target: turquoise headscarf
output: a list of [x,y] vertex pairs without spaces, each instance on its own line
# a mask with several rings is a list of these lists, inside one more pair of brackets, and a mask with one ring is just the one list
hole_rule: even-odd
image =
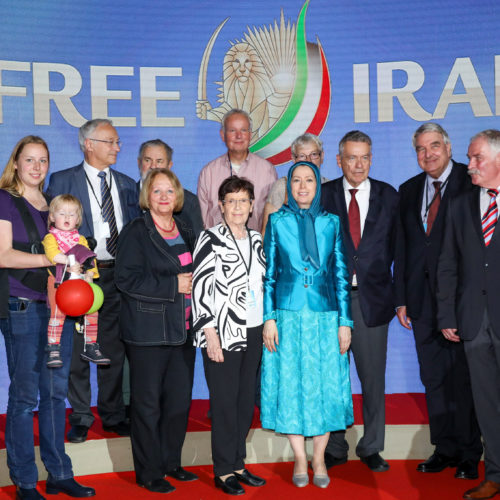
[[[318,167],[312,163],[304,161],[300,161],[291,166],[288,172],[287,183],[288,205],[283,206],[283,210],[292,212],[296,217],[299,228],[299,242],[302,259],[310,262],[313,267],[319,270],[320,262],[314,225],[315,217],[324,212],[320,205],[321,191],[321,177]],[[300,166],[307,166],[314,172],[317,184],[316,193],[309,209],[301,209],[292,195],[291,184],[291,180],[294,170]]]

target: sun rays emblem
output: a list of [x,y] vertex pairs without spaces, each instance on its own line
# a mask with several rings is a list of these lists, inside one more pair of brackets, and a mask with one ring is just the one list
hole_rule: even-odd
[[252,117],[253,127],[250,150],[277,165],[289,161],[291,157],[290,145],[297,136],[306,132],[318,134],[322,131],[329,114],[331,90],[329,73],[325,55],[319,40],[315,43],[307,42],[305,31],[305,18],[309,0],[307,0],[301,9],[296,23],[285,22],[284,14],[281,10],[280,21],[270,25],[252,29],[248,27],[241,40],[234,41],[225,55],[223,63],[222,82],[217,82],[219,94],[216,105],[212,106],[207,98],[207,73],[210,56],[217,37],[229,18],[223,20],[213,33],[205,49],[200,67],[198,82],[198,99],[196,103],[196,112],[199,119],[220,121],[227,111],[234,108],[244,109]]

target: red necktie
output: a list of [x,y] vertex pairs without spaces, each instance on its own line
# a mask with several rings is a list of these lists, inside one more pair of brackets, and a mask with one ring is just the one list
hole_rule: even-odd
[[360,212],[358,203],[356,199],[356,194],[359,189],[348,189],[351,195],[351,199],[349,204],[348,213],[349,225],[351,237],[355,247],[357,249],[359,245],[361,238]]
[[441,195],[440,188],[442,183],[439,181],[434,181],[433,184],[435,190],[433,199],[429,208],[427,219],[427,225],[426,234],[429,235],[438,212],[441,200]]

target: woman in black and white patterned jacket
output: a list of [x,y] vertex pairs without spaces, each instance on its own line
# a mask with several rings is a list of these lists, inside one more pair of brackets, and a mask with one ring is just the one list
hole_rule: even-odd
[[260,232],[248,229],[246,225],[254,204],[254,192],[252,183],[243,178],[231,177],[221,183],[218,195],[224,222],[201,233],[194,252],[194,268],[192,297],[193,325],[196,346],[201,347],[209,390],[212,419],[212,452],[214,467],[215,485],[228,494],[243,494],[244,490],[240,483],[252,486],[262,486],[266,482],[245,469],[246,439],[251,423],[254,409],[256,376],[262,353],[263,305],[263,276],[265,272],[265,260]]

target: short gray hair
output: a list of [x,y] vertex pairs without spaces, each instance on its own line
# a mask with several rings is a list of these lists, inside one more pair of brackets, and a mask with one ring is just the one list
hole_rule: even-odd
[[306,133],[299,136],[292,142],[291,147],[292,156],[296,156],[297,152],[297,149],[304,147],[307,144],[314,143],[318,149],[321,154],[323,151],[323,143],[321,139],[317,136],[310,133]]
[[245,117],[248,121],[249,122],[250,130],[251,132],[253,126],[251,117],[250,117],[249,113],[241,109],[234,108],[225,113],[221,121],[221,129],[224,133],[227,120],[232,116],[235,115],[241,115]]
[[500,152],[500,131],[496,129],[488,129],[478,133],[471,138],[470,143],[476,140],[481,138],[485,140],[489,144],[490,148],[495,155]]
[[370,137],[366,134],[358,130],[352,130],[344,135],[344,137],[340,140],[339,145],[339,155],[341,156],[343,155],[344,147],[346,142],[360,142],[365,143],[369,145],[371,150],[372,142]]
[[413,135],[412,142],[413,148],[416,149],[416,142],[419,136],[425,133],[432,132],[439,133],[442,137],[445,144],[451,144],[448,134],[443,127],[436,123],[431,122],[427,122],[422,125],[417,129]]
[[109,125],[113,126],[112,120],[107,119],[94,119],[88,121],[81,126],[79,130],[79,134],[78,136],[80,148],[85,154],[85,140],[89,138],[92,133],[101,125]]
[[145,149],[148,147],[163,147],[165,151],[167,159],[167,163],[172,162],[173,153],[173,149],[166,143],[160,139],[154,139],[142,143],[139,148],[138,159],[141,160],[144,154]]

